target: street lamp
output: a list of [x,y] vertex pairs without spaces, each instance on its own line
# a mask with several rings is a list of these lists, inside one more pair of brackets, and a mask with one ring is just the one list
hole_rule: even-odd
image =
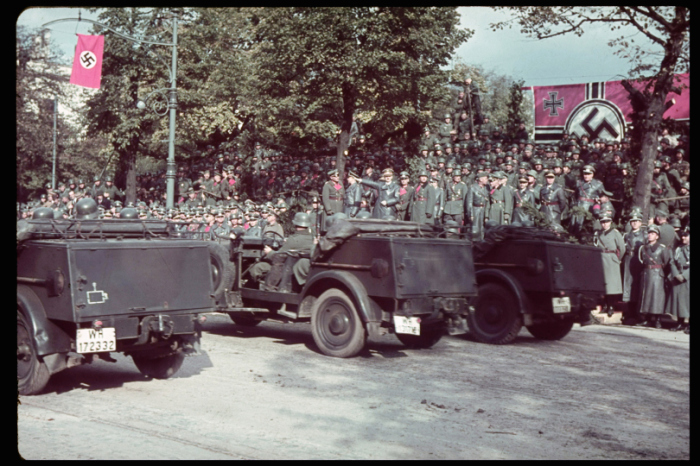
[[120,37],[127,40],[138,43],[167,46],[172,47],[172,57],[171,66],[169,70],[170,78],[170,88],[159,89],[150,93],[144,101],[137,102],[137,106],[140,110],[146,108],[148,100],[154,95],[161,95],[165,97],[167,91],[167,108],[164,103],[159,104],[157,114],[164,115],[169,111],[169,146],[166,173],[166,208],[172,208],[174,204],[175,178],[176,174],[175,157],[175,122],[177,103],[176,75],[177,71],[177,33],[178,19],[177,14],[173,14],[172,18],[173,22],[173,43],[168,43],[144,40],[121,33],[104,24],[89,19],[73,18],[59,19],[43,24],[41,28],[45,28],[50,24],[68,21],[86,21],[108,30]]

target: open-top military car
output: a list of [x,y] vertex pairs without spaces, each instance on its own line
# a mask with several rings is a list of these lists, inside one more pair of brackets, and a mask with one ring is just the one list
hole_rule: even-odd
[[185,354],[196,354],[199,346],[201,313],[213,311],[212,280],[208,243],[201,241],[172,238],[172,225],[164,221],[80,219],[66,220],[37,219],[25,221],[18,225],[17,267],[17,364],[19,393],[25,395],[41,392],[53,373],[98,358],[113,362],[109,352],[116,351],[131,355],[137,367],[143,374],[156,378],[171,377],[181,366]]
[[[412,347],[431,347],[445,334],[465,332],[469,301],[477,291],[470,244],[461,239],[448,238],[444,229],[406,222],[391,221],[343,219],[337,221],[321,236],[313,257],[293,251],[286,251],[282,279],[274,291],[254,281],[248,272],[262,256],[263,246],[275,238],[238,237],[231,245],[230,260],[222,260],[221,280],[214,284],[219,309],[227,312],[238,325],[255,325],[263,319],[278,319],[288,321],[310,321],[314,340],[323,354],[339,357],[351,357],[363,350],[368,335],[381,335],[392,332],[405,344]],[[305,258],[311,259],[306,281],[302,286],[293,276],[294,263]]]
[[434,345],[443,335],[470,332],[478,341],[494,344],[512,343],[524,324],[535,338],[549,340],[562,339],[576,323],[583,325],[590,323],[590,313],[603,298],[604,286],[600,249],[567,242],[551,231],[528,227],[503,226],[491,229],[484,241],[473,244],[454,229],[397,221],[344,219],[336,222],[323,234],[310,263],[308,278],[303,286],[294,280],[293,265],[303,256],[291,250],[286,254],[283,277],[279,287],[272,289],[254,281],[249,272],[261,258],[264,245],[280,239],[239,236],[232,242],[229,261],[222,254],[216,287],[217,309],[227,312],[236,324],[252,326],[267,318],[288,321],[310,321],[314,341],[324,354],[340,357],[355,356],[364,347],[367,336],[394,333],[406,346],[424,348]]

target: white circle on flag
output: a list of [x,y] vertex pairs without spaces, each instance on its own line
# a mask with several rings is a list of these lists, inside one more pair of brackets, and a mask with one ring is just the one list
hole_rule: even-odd
[[90,69],[94,67],[97,63],[97,57],[93,52],[89,51],[83,51],[79,57],[79,61],[82,67],[86,69]]

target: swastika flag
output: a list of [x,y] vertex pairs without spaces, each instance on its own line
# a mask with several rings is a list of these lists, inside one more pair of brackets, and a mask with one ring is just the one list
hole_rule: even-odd
[[[631,121],[632,107],[628,93],[620,81],[609,81],[553,86],[535,86],[531,88],[534,94],[535,142],[553,142],[561,140],[563,131],[579,137],[586,133],[591,140],[598,138],[621,140],[624,136],[628,125]],[[663,117],[678,120],[689,120],[689,73],[675,75],[674,86],[681,88],[681,93],[669,92],[666,101],[675,100],[675,104],[666,110]],[[643,90],[647,82],[630,81],[630,85],[639,90]]]
[[102,61],[104,46],[104,36],[97,36],[77,34],[78,38],[71,75],[70,83],[84,87],[99,89],[101,81],[101,75]]

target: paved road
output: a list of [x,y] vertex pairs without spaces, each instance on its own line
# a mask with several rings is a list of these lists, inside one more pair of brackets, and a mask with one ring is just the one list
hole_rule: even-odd
[[266,322],[255,328],[237,327],[226,316],[218,315],[208,319],[203,338],[204,356],[187,358],[180,372],[170,380],[148,380],[137,371],[131,359],[117,355],[116,365],[101,361],[54,375],[43,395],[21,398],[18,407],[18,451],[26,459],[556,459],[689,459],[689,335],[667,331],[594,325],[575,329],[559,343],[534,340],[525,329],[509,347],[478,344],[468,336],[445,337],[430,350],[408,350],[392,334],[370,342],[369,350],[359,357],[344,360],[322,356],[315,348],[308,324],[282,324]]

